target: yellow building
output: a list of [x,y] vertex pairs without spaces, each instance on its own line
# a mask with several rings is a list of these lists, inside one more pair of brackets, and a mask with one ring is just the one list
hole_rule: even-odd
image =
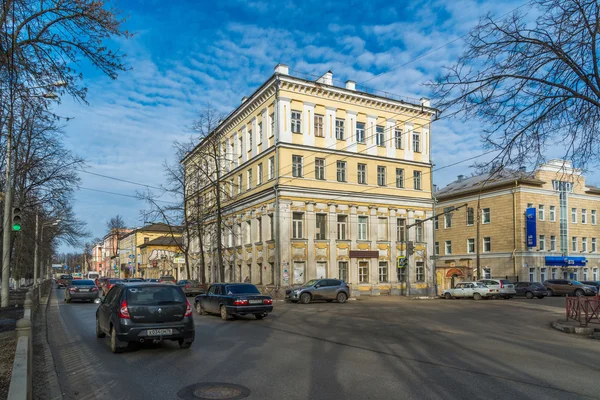
[[[600,189],[586,184],[584,176],[567,161],[553,160],[531,172],[523,170],[505,171],[493,176],[485,175],[467,178],[463,176],[434,194],[437,204],[435,210],[439,213],[453,206],[468,204],[463,208],[438,219],[435,223],[435,250],[437,257],[437,282],[441,289],[452,287],[457,281],[477,279],[477,221],[479,215],[479,248],[481,277],[505,278],[516,281],[540,281],[554,279],[599,280],[600,257],[598,253],[600,194]],[[535,217],[531,219],[529,232],[526,226],[526,209],[534,209]],[[530,227],[535,223],[535,234]]]
[[[194,175],[193,168],[203,162],[203,148],[218,139],[222,165],[221,181],[227,194],[220,199],[225,218],[222,232],[226,249],[226,274],[219,278],[214,269],[208,271],[208,280],[246,280],[273,289],[285,288],[316,278],[340,278],[350,284],[355,294],[401,293],[405,277],[397,267],[398,257],[403,255],[404,226],[432,216],[430,142],[431,122],[437,112],[426,99],[394,99],[358,90],[354,82],[348,80],[343,87],[335,86],[330,71],[315,81],[290,76],[288,66],[279,64],[273,75],[235,110],[182,161],[188,173],[186,191],[189,205],[198,200],[215,204],[214,191],[205,179]],[[428,220],[418,231],[410,230],[416,241],[416,251],[410,266],[411,295],[431,293],[434,265],[430,258],[433,250],[432,223]],[[205,249],[214,248],[214,235],[204,238]],[[207,255],[208,263],[215,263],[213,255]],[[194,251],[200,251],[195,242]]]
[[182,237],[181,227],[175,227],[162,223],[156,223],[135,229],[125,235],[119,240],[118,253],[119,263],[121,271],[120,278],[126,278],[135,276],[140,277],[141,254],[139,247],[142,245],[160,237],[169,236]]
[[178,256],[181,252],[181,238],[175,238],[169,235],[156,238],[138,246],[140,257],[140,263],[139,267],[141,275],[145,278],[160,278],[161,276],[168,275],[174,276],[178,280],[184,278],[183,269],[181,264],[177,262],[179,257]]

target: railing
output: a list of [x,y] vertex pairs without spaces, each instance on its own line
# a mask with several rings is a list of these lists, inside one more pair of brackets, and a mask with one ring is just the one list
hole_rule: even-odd
[[571,320],[579,322],[580,326],[586,327],[589,323],[600,324],[600,295],[589,297],[579,296],[571,297],[567,296],[566,301],[566,317],[567,321]]

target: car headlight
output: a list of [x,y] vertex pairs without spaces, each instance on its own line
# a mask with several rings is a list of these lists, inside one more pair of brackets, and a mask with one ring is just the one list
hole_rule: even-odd
[[294,290],[293,293],[296,294],[300,293],[300,290]]

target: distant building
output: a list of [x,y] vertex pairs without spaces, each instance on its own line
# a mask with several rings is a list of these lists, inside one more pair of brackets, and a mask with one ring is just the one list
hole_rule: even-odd
[[103,246],[104,242],[98,242],[100,243],[96,243],[92,249],[91,266],[91,271],[102,272],[103,266]]
[[131,231],[131,229],[124,228],[118,231],[114,230],[105,235],[103,239],[102,252],[102,271],[101,275],[107,277],[119,277],[119,262],[118,258],[119,250],[119,239]]
[[173,275],[177,280],[186,278],[184,259],[181,253],[181,237],[173,237],[169,235],[156,238],[142,244],[138,246],[140,257],[140,264],[139,268],[142,276],[146,278],[158,278],[165,275]]
[[[598,213],[600,209],[600,189],[587,184],[580,170],[573,168],[569,161],[553,160],[529,172],[522,170],[503,171],[489,179],[489,175],[470,177],[463,176],[434,194],[437,201],[436,209],[438,213],[453,206],[459,206],[466,203],[467,207],[451,213],[435,222],[436,281],[441,288],[451,287],[456,281],[478,279],[476,268],[476,256],[477,252],[476,231],[478,219],[480,230],[479,240],[481,277],[507,278],[511,280],[538,281],[564,278],[580,280],[598,280],[600,266]],[[528,208],[535,209],[535,219],[531,219],[530,227],[535,224],[535,234],[530,230],[529,245],[527,241],[526,212]]]

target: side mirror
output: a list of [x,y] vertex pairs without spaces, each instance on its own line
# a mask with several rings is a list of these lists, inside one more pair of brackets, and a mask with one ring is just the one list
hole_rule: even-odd
[[572,286],[574,284],[571,282],[567,283]]
[[318,284],[313,287],[318,288],[322,286]]

